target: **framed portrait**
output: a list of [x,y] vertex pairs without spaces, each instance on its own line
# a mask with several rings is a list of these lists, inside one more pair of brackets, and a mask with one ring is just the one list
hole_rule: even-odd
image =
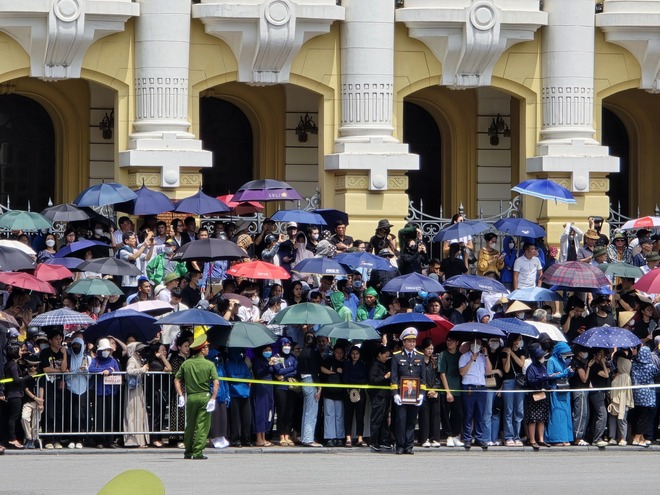
[[401,398],[403,404],[416,404],[419,397],[420,389],[420,380],[417,378],[405,377],[400,378],[399,390],[399,394]]

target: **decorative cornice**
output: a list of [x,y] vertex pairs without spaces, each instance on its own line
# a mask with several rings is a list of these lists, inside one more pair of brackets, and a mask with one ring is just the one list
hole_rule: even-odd
[[46,80],[55,80],[79,78],[84,57],[91,44],[104,37],[124,30],[125,22],[131,17],[139,15],[139,5],[129,0],[0,0],[0,29],[17,41],[30,56],[30,75]]
[[229,3],[221,3],[217,0],[203,0],[192,7],[193,17],[200,19],[205,26],[206,33],[220,38],[229,45],[238,62],[238,81],[254,85],[270,85],[288,82],[292,63],[304,42],[317,36],[328,33],[333,22],[344,19],[344,8],[336,5],[336,0],[236,0]]
[[548,15],[539,9],[539,0],[457,0],[450,2],[439,2],[435,0],[406,0],[404,8],[396,9],[396,20],[404,23],[408,27],[410,36],[421,41],[429,48],[442,64],[442,75],[441,84],[457,90],[490,85],[494,66],[506,49],[518,43],[533,40],[535,32],[542,26],[547,25]]

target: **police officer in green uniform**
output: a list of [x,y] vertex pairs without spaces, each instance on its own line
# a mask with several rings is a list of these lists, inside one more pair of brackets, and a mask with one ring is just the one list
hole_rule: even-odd
[[[419,407],[423,402],[426,389],[424,355],[415,349],[418,332],[414,327],[408,327],[402,331],[400,338],[403,343],[403,350],[394,353],[391,360],[391,387],[395,404],[396,424],[396,454],[413,454],[414,432]],[[417,396],[415,402],[409,402],[411,386],[416,383],[420,385],[414,389]],[[408,377],[412,381],[405,381]],[[409,398],[403,400],[402,396]]]
[[[184,459],[208,459],[202,454],[206,445],[211,423],[211,413],[214,409],[219,386],[219,377],[213,363],[206,359],[209,352],[209,347],[206,334],[202,334],[195,339],[190,348],[191,354],[189,358],[183,362],[176,374],[174,382],[175,389],[178,396],[178,407],[186,406],[186,424],[184,434],[185,453]],[[186,385],[187,399],[183,398],[182,381]],[[213,393],[209,394],[209,383],[213,381]]]

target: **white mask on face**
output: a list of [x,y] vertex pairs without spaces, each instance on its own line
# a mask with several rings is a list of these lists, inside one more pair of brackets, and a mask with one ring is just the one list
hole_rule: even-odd
[[110,357],[110,353],[111,354],[109,350],[103,350],[102,352],[101,350],[101,355],[103,358],[107,358]]
[[521,341],[519,342],[514,343],[514,350],[518,350],[522,348],[523,346],[523,342]]
[[516,318],[523,320],[525,316],[525,312],[517,312],[516,314]]
[[257,306],[260,302],[260,298],[258,296],[254,296],[252,299],[253,304],[257,304]]
[[585,360],[587,359],[589,354],[587,353],[589,352],[581,352],[580,351],[579,356],[581,359],[585,359]]
[[481,345],[479,344],[473,343],[472,345],[471,343],[470,349],[472,353],[476,353],[480,352],[481,348]]
[[97,236],[102,236],[103,234],[103,229],[95,229],[94,231]]
[[499,343],[497,342],[490,342],[489,344],[489,348],[493,351],[497,350],[499,347]]
[[291,347],[286,346],[282,348],[282,352],[286,355],[290,354],[291,350]]
[[515,243],[511,242],[509,244],[509,249],[515,249]]
[[99,314],[101,309],[101,307],[100,306],[96,306],[92,308],[93,313],[95,314]]
[[319,236],[319,234],[317,233],[313,233],[309,236],[314,240],[318,240]]
[[53,239],[47,239],[45,242],[46,246],[51,247],[53,247],[55,244],[55,240]]

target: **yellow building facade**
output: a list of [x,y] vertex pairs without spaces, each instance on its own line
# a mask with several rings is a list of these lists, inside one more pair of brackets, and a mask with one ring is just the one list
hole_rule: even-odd
[[510,188],[526,178],[548,177],[571,189],[577,205],[553,204],[526,197],[522,201],[524,216],[547,225],[549,241],[554,243],[567,220],[585,226],[588,215],[610,216],[610,204],[629,216],[652,214],[657,204],[655,164],[660,139],[655,137],[660,104],[655,43],[660,34],[660,1],[607,0],[599,5],[590,0],[466,0],[437,1],[423,0],[204,0],[192,3],[188,0],[53,0],[49,2],[0,0],[0,203],[16,208],[42,209],[49,198],[55,203],[70,202],[81,190],[102,180],[120,182],[136,188],[143,184],[179,199],[201,188],[213,195],[230,193],[247,180],[269,177],[286,181],[308,198],[320,191],[320,206],[349,212],[353,237],[369,238],[381,217],[402,227],[411,203],[433,216],[450,216],[463,206],[468,217],[495,217],[514,195]]

